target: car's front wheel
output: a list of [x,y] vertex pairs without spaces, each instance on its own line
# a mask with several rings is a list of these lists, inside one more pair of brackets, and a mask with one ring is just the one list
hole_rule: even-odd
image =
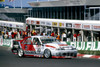
[[48,49],[47,48],[44,52],[44,57],[47,58],[51,58],[51,51]]
[[24,55],[24,51],[21,49],[18,50],[18,55],[19,57],[23,57]]

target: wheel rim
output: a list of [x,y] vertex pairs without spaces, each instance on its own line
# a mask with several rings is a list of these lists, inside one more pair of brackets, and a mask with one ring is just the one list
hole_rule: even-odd
[[49,58],[50,56],[50,51],[48,50],[46,50],[44,54],[45,58]]
[[23,55],[23,51],[21,50],[19,50],[18,54],[21,58]]

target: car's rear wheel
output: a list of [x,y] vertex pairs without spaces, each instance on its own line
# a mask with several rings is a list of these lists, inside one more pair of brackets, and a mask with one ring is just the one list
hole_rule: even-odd
[[24,51],[21,49],[19,49],[18,52],[18,56],[20,57],[24,57]]
[[47,58],[51,58],[51,51],[48,49],[47,48],[44,52],[44,57]]

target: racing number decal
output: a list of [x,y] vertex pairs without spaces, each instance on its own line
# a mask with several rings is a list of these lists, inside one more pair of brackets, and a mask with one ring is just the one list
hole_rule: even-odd
[[37,53],[40,53],[41,51],[41,49],[39,47],[37,50]]
[[36,45],[36,52],[39,53],[41,52],[41,46],[40,45]]

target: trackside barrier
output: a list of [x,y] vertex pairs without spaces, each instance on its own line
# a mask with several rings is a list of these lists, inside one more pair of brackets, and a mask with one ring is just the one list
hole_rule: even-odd
[[[77,50],[85,50],[96,51],[100,51],[100,42],[98,41],[94,41],[96,42],[65,42],[69,45],[73,45],[72,46],[76,47]],[[0,38],[0,46],[3,46],[12,47],[13,39],[6,39]]]
[[65,42],[69,45],[73,45],[72,46],[76,47],[77,50],[83,50],[96,51],[100,51],[100,42],[98,41],[94,41],[96,42]]
[[3,46],[12,47],[12,41],[13,43],[12,39],[6,39],[0,38],[0,46]]

